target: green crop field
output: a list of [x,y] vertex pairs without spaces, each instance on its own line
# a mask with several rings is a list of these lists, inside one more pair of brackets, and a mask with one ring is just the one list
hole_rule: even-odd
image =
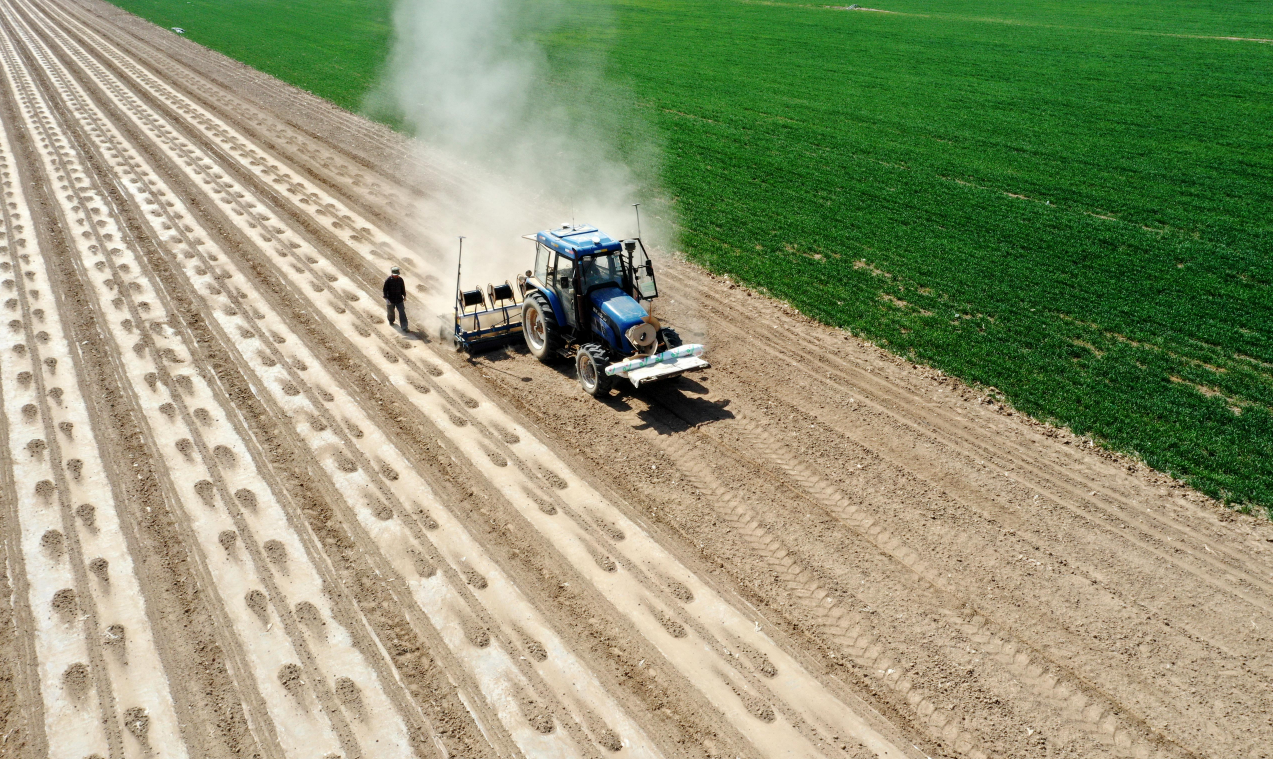
[[[1273,31],[1273,4],[1263,0],[877,0],[880,12],[777,1],[705,0],[563,0],[571,5],[571,28],[540,33],[553,61],[574,60],[570,52],[608,53],[608,76],[621,83],[663,148],[661,187],[677,208],[681,245],[693,259],[790,302],[804,312],[976,383],[995,387],[1021,410],[1085,433],[1241,506],[1273,507]],[[353,109],[374,83],[390,36],[388,0],[115,0],[119,5]]]

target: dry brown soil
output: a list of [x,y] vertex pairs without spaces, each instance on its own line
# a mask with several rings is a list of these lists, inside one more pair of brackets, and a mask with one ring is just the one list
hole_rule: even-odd
[[7,757],[547,757],[662,756],[1273,757],[1273,527],[1228,511],[1164,476],[1013,412],[985,395],[676,260],[662,261],[659,315],[707,347],[712,369],[596,401],[581,392],[568,365],[542,366],[516,347],[467,358],[420,327],[406,335],[385,324],[377,290],[386,267],[401,264],[412,288],[446,277],[422,264],[411,210],[462,181],[390,132],[94,0],[0,0],[0,169],[5,194],[0,242],[0,557],[0,755]]

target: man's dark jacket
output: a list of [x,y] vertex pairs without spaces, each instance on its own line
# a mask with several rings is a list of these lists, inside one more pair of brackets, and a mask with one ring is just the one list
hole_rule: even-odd
[[401,277],[396,275],[391,275],[385,282],[383,288],[383,297],[390,302],[397,303],[404,302],[406,293],[405,282]]

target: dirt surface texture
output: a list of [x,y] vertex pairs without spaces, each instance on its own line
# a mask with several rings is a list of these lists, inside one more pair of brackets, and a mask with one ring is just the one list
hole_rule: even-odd
[[1273,757],[1273,530],[1089,442],[1022,417],[984,393],[803,318],[786,307],[670,258],[661,261],[659,316],[704,345],[714,368],[597,401],[583,394],[568,365],[542,366],[517,346],[469,358],[438,339],[419,312],[408,334],[386,324],[378,288],[388,266],[400,265],[413,294],[446,279],[414,253],[411,208],[459,180],[391,132],[94,0],[0,0],[0,169],[4,192],[0,237],[0,553],[0,755],[7,757],[899,757]]

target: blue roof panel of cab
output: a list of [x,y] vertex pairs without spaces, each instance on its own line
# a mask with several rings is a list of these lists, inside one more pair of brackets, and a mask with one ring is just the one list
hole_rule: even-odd
[[574,260],[589,256],[615,252],[621,250],[621,244],[596,228],[586,224],[575,226],[564,226],[556,229],[540,231],[536,235],[536,241]]

